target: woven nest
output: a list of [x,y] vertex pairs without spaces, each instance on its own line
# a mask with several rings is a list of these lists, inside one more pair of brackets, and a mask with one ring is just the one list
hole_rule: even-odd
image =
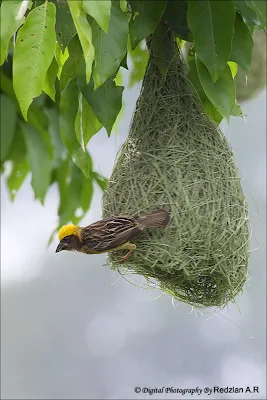
[[168,228],[148,229],[131,241],[137,245],[137,249],[122,267],[117,263],[122,253],[118,251],[109,254],[109,261],[112,269],[123,268],[123,272],[143,275],[149,281],[156,281],[163,291],[188,304],[199,307],[224,306],[229,301],[234,301],[235,296],[241,291],[246,280],[249,249],[248,209],[241,186],[240,179],[232,151],[220,129],[206,118],[199,102],[194,95],[187,77],[187,70],[178,50],[170,38],[168,46],[175,46],[175,56],[169,66],[166,78],[162,76],[152,55],[149,62],[131,125],[129,136],[121,150],[103,198],[103,217],[118,214],[139,215],[164,207],[170,214],[171,219]]
[[266,87],[266,34],[264,30],[255,31],[253,35],[254,44],[254,48],[251,66],[251,69],[247,78],[245,72],[241,69],[239,69],[235,79],[236,87],[236,94],[238,101],[242,102],[250,99],[255,97],[258,93]]

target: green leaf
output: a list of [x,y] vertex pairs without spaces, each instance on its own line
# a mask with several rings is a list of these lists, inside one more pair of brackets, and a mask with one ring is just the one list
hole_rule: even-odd
[[73,162],[80,168],[86,177],[88,177],[92,168],[91,161],[88,156],[87,152],[82,149],[77,139],[75,132],[75,121],[78,108],[78,98],[79,92],[76,80],[74,77],[65,88],[61,95],[60,106],[60,134],[63,142],[69,151],[72,157]]
[[129,26],[131,41],[132,49],[135,49],[139,42],[153,33],[157,26],[165,10],[166,0],[157,0],[156,2],[152,0],[131,0],[130,3],[132,10],[132,17],[130,21]]
[[128,70],[127,59],[127,51],[123,59],[121,60],[120,65],[122,67]]
[[62,69],[60,80],[60,84],[61,90],[62,92],[66,86],[69,82],[71,80],[75,77],[77,76],[79,70],[79,66],[82,60],[84,63],[83,53],[81,45],[78,37],[77,35],[72,38],[72,39],[68,47],[69,51],[69,56]]
[[11,201],[14,201],[16,195],[23,183],[29,172],[29,165],[27,160],[25,157],[25,159],[19,162],[15,160],[12,164],[12,168],[11,171],[6,180],[6,183],[8,188]]
[[33,5],[34,8],[39,6],[43,4],[44,2],[44,0],[32,0],[30,1],[34,4]]
[[54,102],[55,100],[55,93],[56,95],[55,82],[57,77],[58,69],[59,69],[58,64],[55,58],[54,57],[48,69],[46,74],[45,81],[44,85],[43,90]]
[[52,168],[52,159],[50,149],[40,133],[36,130],[29,124],[21,124],[21,128],[24,135],[27,148],[28,159],[32,174],[32,179],[31,183],[35,194],[35,198],[39,199],[43,205],[46,193],[50,184]]
[[[60,226],[69,222],[77,224],[83,218],[85,213],[90,206],[92,198],[93,192],[92,179],[86,179],[79,169],[75,164],[65,161],[62,165],[57,172],[57,177],[59,185],[60,197],[60,206],[58,212],[60,218],[59,225]],[[76,213],[81,207],[82,211],[79,216]]]
[[122,106],[122,93],[124,88],[120,86],[116,86],[111,77],[100,87],[94,91],[92,81],[82,89],[83,95],[91,107],[96,117],[101,124],[106,128],[108,135],[110,135],[113,125]]
[[94,179],[102,190],[103,191],[105,190],[108,182],[108,179],[98,173],[94,171],[92,174],[93,179]]
[[[45,128],[47,125],[47,119],[43,113],[42,106],[38,106],[37,102],[42,96],[38,98],[33,100],[33,102],[28,112],[28,119],[30,124],[37,130],[42,133],[44,140],[46,139],[47,133]],[[13,102],[19,115],[21,114],[21,110],[18,103],[17,99],[15,95],[11,79],[9,78],[1,70],[0,75],[0,85],[1,89]]]
[[93,181],[90,177],[90,179],[85,179],[83,176],[82,191],[80,201],[80,207],[81,207],[83,211],[83,216],[82,214],[80,218],[81,220],[89,208],[91,204],[93,195]]
[[[93,42],[95,50],[95,65],[93,74],[94,84],[94,89],[96,89],[104,83],[106,79],[113,75],[118,68],[126,53],[128,36],[128,18],[126,13],[121,10],[117,1],[112,3],[109,28],[107,34],[104,33],[95,22],[92,24],[93,38]],[[97,3],[103,3],[101,1]]]
[[56,48],[55,57],[58,64],[58,72],[57,76],[60,81],[61,77],[62,70],[65,64],[69,57],[69,52],[67,47],[64,52],[63,54],[62,48],[61,48],[59,43],[57,41],[56,46]]
[[23,134],[20,129],[17,129],[10,153],[8,157],[12,164],[12,167],[10,172],[6,179],[6,183],[9,191],[10,196],[12,201],[14,201],[16,195],[21,186],[25,179],[29,171],[29,165],[26,156],[26,147]]
[[10,78],[4,73],[3,69],[4,68],[0,69],[0,84],[1,92],[5,93],[14,103],[19,111],[19,106],[14,91],[11,78]]
[[65,224],[71,220],[63,217],[66,212],[66,210],[69,206],[70,205],[68,197],[68,190],[70,178],[70,169],[72,165],[74,165],[71,159],[67,158],[66,160],[63,160],[56,170],[55,173],[57,183],[58,181],[58,186],[60,198],[60,202],[58,210],[58,214],[60,218],[59,225],[59,227]]
[[35,129],[39,131],[47,145],[50,150],[51,156],[53,152],[49,136],[47,133],[48,120],[47,119],[43,112],[43,106],[42,104],[38,105],[38,101],[40,98],[36,99],[34,99],[28,113],[28,121]]
[[205,66],[196,55],[196,62],[199,78],[204,91],[207,96],[213,105],[215,106],[219,113],[229,121],[230,116],[234,105],[235,99],[235,86],[230,68],[227,64],[225,68],[224,68],[219,77],[216,83],[213,83],[209,72]]
[[143,41],[138,44],[134,50],[131,49],[131,45],[129,43],[128,46],[128,56],[133,64],[133,65],[130,69],[129,87],[133,87],[136,83],[139,83],[143,79],[146,69],[149,57],[149,54],[145,47],[145,45],[144,41]]
[[238,70],[238,66],[236,62],[230,61],[227,62],[227,63],[231,71],[232,77],[234,79],[236,75]]
[[78,108],[74,124],[75,131],[77,139],[79,143],[83,150],[85,149],[84,146],[83,141],[82,122],[82,95],[80,92],[78,95]]
[[92,66],[95,54],[94,47],[92,41],[92,30],[90,25],[87,19],[85,11],[83,9],[81,0],[67,0],[76,29],[80,40],[84,55],[86,67],[86,78],[87,84],[90,80],[92,70]]
[[236,116],[243,117],[243,113],[241,108],[237,101],[235,99],[235,102],[232,110],[231,115]]
[[8,155],[14,139],[17,119],[16,110],[14,103],[6,95],[1,93],[1,99],[0,97],[1,105],[1,165],[5,161]]
[[62,46],[63,52],[68,45],[73,37],[77,32],[71,16],[69,8],[67,3],[65,0],[63,1],[53,0],[56,6],[56,30],[57,40]]
[[[80,170],[75,164],[72,164],[71,173],[70,177],[71,179],[67,189],[67,194],[68,202],[67,206],[65,210],[65,214],[64,218],[76,224],[80,220],[75,218],[75,212],[80,206],[82,190],[83,180],[83,175]],[[68,213],[66,216],[66,212]]]
[[188,56],[188,62],[190,70],[189,71],[189,78],[197,94],[202,105],[204,111],[207,116],[219,125],[223,118],[221,115],[210,101],[206,95],[201,85],[198,74],[195,59],[195,54],[193,50],[190,50]]
[[266,27],[266,10],[267,6],[266,4],[266,0],[256,0],[258,1],[252,0],[246,0],[246,4],[255,11],[262,26]]
[[61,164],[62,160],[67,158],[67,150],[63,143],[62,142],[60,135],[60,124],[59,113],[53,108],[45,108],[44,111],[45,116],[48,118],[49,123],[48,127],[48,131],[53,149],[53,167],[56,168]]
[[113,125],[112,131],[113,131],[115,135],[117,135],[119,131],[120,125],[120,123],[125,113],[125,103],[122,98],[122,106]]
[[[34,127],[41,132],[46,133],[44,126],[46,126],[46,118],[43,113],[40,109],[36,104],[36,99],[35,99],[32,104],[29,110],[29,123]],[[7,95],[13,102],[16,108],[17,113],[21,116],[22,116],[20,108],[16,97],[14,91],[12,83],[12,80],[6,76],[3,72],[4,71],[0,71],[0,85],[1,91]]]
[[106,33],[108,32],[110,18],[111,6],[111,0],[100,0],[102,1],[96,0],[83,0],[83,7],[87,14],[88,14],[94,18],[101,29]]
[[27,113],[30,105],[35,97],[40,95],[44,86],[47,71],[53,59],[56,45],[55,24],[55,15],[56,9],[53,3],[46,2],[41,6],[37,7],[30,12],[23,27],[19,30],[16,42],[13,60],[13,82],[16,95],[20,105],[23,117],[27,120]]
[[247,5],[245,0],[235,0],[235,6],[237,10],[241,12],[243,19],[246,24],[250,26],[254,26],[259,24],[259,20],[254,10],[249,7]]
[[235,9],[233,1],[229,0],[227,2],[219,0],[215,1],[211,0],[204,0],[200,1],[190,1],[188,11],[188,21],[189,27],[194,37],[194,44],[196,53],[198,57],[207,68],[212,77],[212,81],[216,82],[222,70],[225,68],[231,53],[231,44],[234,31],[234,27]]
[[114,81],[116,85],[117,86],[121,86],[123,83],[123,75],[120,68],[119,68],[116,75],[114,79]]
[[92,109],[83,96],[82,101],[82,124],[83,136],[84,146],[86,146],[92,137],[102,128],[102,124],[98,121]]
[[235,31],[232,42],[232,49],[231,60],[236,62],[244,71],[247,75],[249,73],[251,65],[253,50],[253,39],[250,30],[241,17],[237,12],[235,22]]
[[120,0],[120,7],[123,12],[126,12],[128,8],[127,1],[128,0]]
[[190,31],[188,25],[187,21],[188,1],[186,0],[172,1],[174,0],[167,0],[166,7],[162,20],[181,38],[187,41],[189,40]]
[[22,0],[4,0],[1,5],[0,12],[0,18],[1,26],[0,37],[1,47],[0,56],[1,54],[0,61],[0,65],[3,64],[7,56],[9,49],[9,43],[11,38],[22,24],[24,23],[25,19],[24,15],[27,10],[22,4]]
[[90,106],[80,92],[79,97],[79,105],[75,121],[75,129],[76,135],[81,147],[85,150],[86,146],[93,135],[97,133],[102,127],[100,123],[96,118]]

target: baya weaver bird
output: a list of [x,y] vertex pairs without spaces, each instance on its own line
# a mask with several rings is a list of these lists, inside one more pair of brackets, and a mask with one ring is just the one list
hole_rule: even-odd
[[127,254],[118,262],[123,263],[132,255],[137,246],[129,241],[131,239],[147,228],[163,227],[168,225],[169,219],[168,213],[163,209],[159,209],[149,214],[137,217],[121,216],[113,216],[96,222],[84,227],[72,225],[66,225],[61,228],[58,233],[59,243],[56,249],[56,253],[63,250],[74,251],[78,251],[87,254],[98,254],[120,250],[128,250]]

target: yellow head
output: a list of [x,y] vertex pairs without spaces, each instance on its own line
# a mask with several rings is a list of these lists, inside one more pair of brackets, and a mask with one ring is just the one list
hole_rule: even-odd
[[74,235],[78,235],[78,227],[74,225],[70,224],[72,225],[66,225],[62,226],[58,232],[58,237],[59,241],[60,241],[67,236]]
[[58,233],[59,244],[58,245],[56,249],[56,253],[61,251],[64,250],[73,251],[75,250],[79,252],[82,246],[81,237],[81,232],[82,228],[74,225],[64,225],[66,226],[62,226]]

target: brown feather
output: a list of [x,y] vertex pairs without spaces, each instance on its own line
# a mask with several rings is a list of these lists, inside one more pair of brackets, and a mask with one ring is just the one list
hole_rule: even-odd
[[167,226],[169,222],[169,214],[163,209],[159,209],[149,214],[141,216],[137,219],[137,223],[144,228],[153,228]]
[[94,223],[84,228],[83,228],[81,236],[82,246],[88,249],[88,251],[92,250],[92,252],[104,252],[117,247],[127,242],[142,231],[142,228],[137,225],[135,218],[120,216],[111,217]]

